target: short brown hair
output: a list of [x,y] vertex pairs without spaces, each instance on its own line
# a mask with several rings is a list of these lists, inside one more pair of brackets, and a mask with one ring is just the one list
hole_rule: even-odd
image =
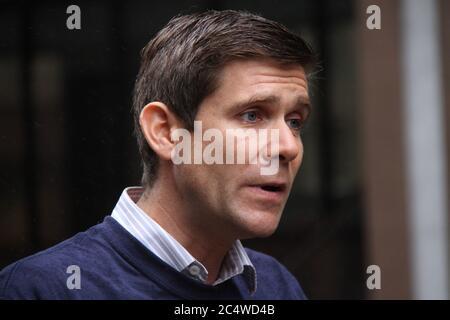
[[192,130],[194,120],[202,100],[216,89],[218,75],[226,63],[232,60],[267,57],[272,58],[283,64],[301,64],[307,72],[315,67],[315,57],[311,49],[302,38],[294,34],[281,24],[248,12],[230,10],[220,11],[211,10],[206,12],[177,16],[170,20],[143,49],[141,53],[141,65],[135,85],[133,100],[133,108],[135,131],[143,165],[142,185],[150,187],[156,178],[159,160],[157,156],[148,144],[140,128],[139,117],[144,106],[151,101],[159,101],[167,105],[182,121],[188,130]]

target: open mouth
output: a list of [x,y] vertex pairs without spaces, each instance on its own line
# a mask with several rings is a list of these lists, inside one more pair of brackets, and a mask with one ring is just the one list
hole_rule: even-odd
[[264,184],[259,186],[262,190],[270,192],[280,192],[284,191],[285,187],[284,185],[274,184]]
[[262,201],[267,202],[275,203],[278,205],[282,203],[285,199],[287,191],[287,184],[283,183],[275,182],[272,183],[268,182],[266,183],[262,183],[258,184],[250,185],[251,196]]

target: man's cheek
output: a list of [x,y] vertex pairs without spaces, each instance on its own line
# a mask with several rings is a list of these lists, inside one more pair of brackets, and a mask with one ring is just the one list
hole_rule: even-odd
[[303,146],[302,145],[299,152],[299,156],[298,154],[297,159],[294,160],[295,166],[295,173],[297,173],[302,164],[303,158],[303,154],[304,154],[303,150]]

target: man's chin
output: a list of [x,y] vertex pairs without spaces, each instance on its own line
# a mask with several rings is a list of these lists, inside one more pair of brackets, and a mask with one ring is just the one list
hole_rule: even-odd
[[244,235],[240,237],[239,238],[239,239],[244,240],[248,239],[265,238],[269,237],[274,234],[277,228],[271,228],[273,229],[256,230],[258,231],[252,230],[242,234]]
[[269,215],[271,216],[262,215],[256,219],[250,221],[246,221],[246,222],[242,229],[242,235],[241,239],[262,238],[268,237],[272,235],[277,229],[279,224],[279,218],[274,214]]

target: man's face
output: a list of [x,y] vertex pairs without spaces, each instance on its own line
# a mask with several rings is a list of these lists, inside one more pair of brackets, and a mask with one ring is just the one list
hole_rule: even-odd
[[[281,66],[270,59],[241,60],[228,63],[221,72],[218,88],[202,102],[195,120],[201,121],[203,131],[213,128],[220,130],[225,138],[227,129],[265,129],[269,131],[268,138],[272,129],[277,129],[279,134],[279,147],[276,153],[269,156],[279,158],[279,169],[275,175],[261,175],[261,164],[226,164],[183,164],[174,166],[174,175],[178,190],[190,201],[190,211],[195,214],[195,218],[211,230],[242,239],[246,238],[267,236],[273,233],[277,227],[295,177],[302,161],[303,147],[299,131],[301,124],[309,114],[309,103],[307,81],[303,68],[299,65]],[[224,141],[224,153],[228,152]],[[204,147],[211,142],[202,142]]]

